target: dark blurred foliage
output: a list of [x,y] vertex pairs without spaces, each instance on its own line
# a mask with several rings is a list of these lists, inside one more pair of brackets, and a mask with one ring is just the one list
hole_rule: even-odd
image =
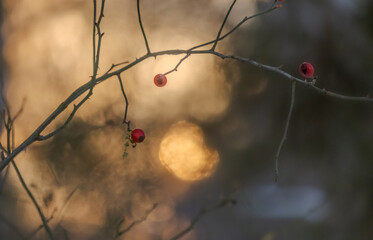
[[[325,193],[324,198],[314,210],[328,206],[324,216],[315,221],[307,221],[307,213],[302,217],[294,218],[285,214],[275,217],[249,215],[248,219],[240,219],[237,215],[223,216],[211,218],[203,224],[211,228],[209,239],[373,239],[373,153],[372,149],[373,119],[372,105],[368,103],[353,103],[324,96],[298,84],[296,94],[295,107],[290,126],[287,140],[280,157],[280,180],[276,185],[278,189],[314,187]],[[373,95],[373,68],[372,1],[286,1],[283,9],[257,19],[254,27],[248,28],[234,34],[230,45],[236,55],[247,56],[262,63],[278,66],[295,76],[299,76],[296,69],[302,61],[312,62],[318,76],[317,86],[339,93],[355,96]],[[247,191],[251,198],[256,199],[255,186],[272,185],[273,178],[274,156],[282,135],[290,103],[291,84],[288,80],[245,64],[239,64],[242,78],[234,88],[230,107],[225,117],[219,122],[205,126],[213,143],[218,146],[222,155],[222,162],[218,172],[220,191],[231,192],[234,185],[239,192]],[[247,137],[253,141],[247,148],[238,151],[227,148],[227,141],[235,140],[235,134],[225,136],[215,130],[224,127],[237,117],[253,126],[253,131],[247,131]],[[252,89],[258,87],[258,82],[268,80],[265,90],[260,94],[252,96],[247,94]],[[216,233],[212,230],[214,225],[221,224],[222,230]],[[244,198],[238,197],[238,203],[249,204]],[[285,191],[273,197],[284,197]],[[218,223],[213,223],[212,219],[223,219]],[[300,191],[294,190],[297,194],[301,195]],[[267,205],[270,212],[273,207]]]

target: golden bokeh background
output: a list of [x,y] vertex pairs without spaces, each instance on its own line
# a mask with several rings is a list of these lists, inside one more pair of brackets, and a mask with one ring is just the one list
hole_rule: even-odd
[[[147,221],[127,234],[128,239],[151,239],[162,224],[164,237],[173,235],[188,224],[187,218],[175,212],[175,201],[188,194],[190,182],[211,176],[216,168],[219,158],[219,152],[207,146],[200,126],[180,120],[193,118],[193,122],[212,122],[223,116],[229,105],[233,85],[239,80],[232,63],[231,74],[227,80],[223,61],[211,56],[191,56],[180,66],[178,71],[168,75],[168,84],[162,88],[155,87],[152,80],[154,75],[172,70],[182,56],[164,56],[147,60],[123,73],[124,85],[130,103],[128,115],[133,128],[143,128],[147,136],[145,142],[128,151],[129,157],[122,159],[125,140],[125,126],[120,124],[125,104],[116,79],[109,79],[95,88],[93,96],[78,112],[75,118],[62,133],[48,141],[34,144],[17,156],[16,160],[25,179],[47,216],[54,216],[49,225],[60,234],[66,230],[73,239],[101,239],[118,219],[125,217],[127,224],[140,218],[155,202],[160,204]],[[92,73],[92,1],[74,0],[65,1],[27,0],[14,1],[8,0],[3,2],[5,15],[3,27],[4,39],[4,55],[8,68],[3,91],[13,113],[24,103],[24,109],[15,125],[15,145],[19,145],[70,93],[87,81]],[[141,1],[141,9],[145,31],[152,51],[171,49],[185,49],[213,39],[229,4],[225,1],[169,1],[160,3],[155,1]],[[103,73],[114,63],[133,60],[145,53],[145,46],[137,20],[136,1],[118,1],[107,1],[102,25],[103,37],[99,75]],[[40,219],[34,207],[29,201],[14,172],[10,168],[9,181],[5,188],[13,193],[1,201],[4,203],[14,202],[13,210],[5,211],[5,215],[17,220],[20,227],[26,231],[31,231],[40,225]],[[232,23],[255,10],[253,1],[242,1],[233,12]],[[72,110],[72,105],[45,130],[46,134],[62,124]],[[228,41],[224,41],[217,47],[224,50]],[[189,235],[189,239],[193,239],[193,230]]]
[[188,180],[190,181],[202,179],[211,175],[213,172],[219,160],[219,156],[216,150],[209,150],[204,142],[202,130],[196,125],[184,121],[173,124],[162,139],[159,152],[159,158],[162,164],[172,173],[176,176],[184,180]]

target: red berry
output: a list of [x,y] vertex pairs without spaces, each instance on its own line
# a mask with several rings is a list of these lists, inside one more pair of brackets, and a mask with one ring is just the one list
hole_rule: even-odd
[[135,129],[131,131],[131,137],[134,142],[139,143],[143,142],[145,138],[145,134],[143,130],[141,129]]
[[307,62],[303,62],[299,67],[299,71],[302,76],[306,78],[313,78],[314,74],[314,70],[313,66],[309,63]]
[[165,75],[163,74],[157,74],[154,78],[154,82],[156,86],[161,87],[165,86],[167,82],[167,79]]

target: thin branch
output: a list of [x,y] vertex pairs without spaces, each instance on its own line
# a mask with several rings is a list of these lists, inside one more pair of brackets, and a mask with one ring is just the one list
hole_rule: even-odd
[[[44,228],[44,224],[42,224],[40,225],[27,236],[26,239],[30,240],[31,239],[43,228]],[[53,215],[47,219],[46,220],[47,223],[53,219]]]
[[147,39],[145,32],[143,28],[141,17],[140,10],[140,0],[137,0],[137,7],[138,19],[139,23],[144,39],[147,51],[147,54],[150,54],[151,53]]
[[214,51],[219,40],[221,33],[226,22],[231,11],[233,7],[236,2],[236,0],[233,0],[233,1],[228,11],[220,28],[215,41],[214,42],[213,46],[212,46],[211,50]]
[[[97,4],[96,0],[93,0],[93,25],[92,23],[93,28],[92,33],[93,31],[92,41],[93,45],[92,49],[93,53],[93,67],[92,69],[94,74],[96,66],[96,20]],[[92,75],[95,76],[95,74]]]
[[292,81],[291,100],[290,106],[289,110],[285,127],[283,135],[277,150],[275,157],[275,168],[274,172],[275,176],[275,182],[279,181],[278,180],[279,172],[278,162],[281,150],[282,150],[283,145],[287,138],[287,135],[290,122],[293,110],[295,99],[296,82],[294,81]]
[[26,191],[28,195],[32,201],[38,212],[40,216],[44,227],[50,239],[53,240],[54,238],[51,230],[48,225],[48,223],[41,209],[33,195],[26,184],[15,162],[12,160],[11,162],[21,183],[23,187]]
[[19,109],[16,113],[12,119],[13,125],[15,121],[22,113],[23,112],[26,101],[26,98],[24,98],[21,105]]
[[57,222],[56,227],[60,225],[63,220],[66,208],[67,208],[68,204],[77,190],[79,189],[79,185],[78,187],[75,187],[66,198],[64,203],[59,212],[59,214],[57,218],[58,220],[59,218],[58,224]]
[[[97,5],[96,0],[93,0],[94,7],[93,28],[93,75],[90,83],[89,84],[90,86],[88,94],[76,105],[75,104],[73,110],[62,126],[61,126],[52,132],[44,136],[40,135],[35,139],[39,141],[46,140],[55,135],[62,130],[68,125],[75,115],[78,110],[90,97],[93,93],[93,89],[96,84],[100,55],[101,43],[103,35],[101,32],[100,26],[102,19],[104,15],[105,0],[101,0],[101,8],[99,17],[96,23],[96,17]],[[96,36],[96,28],[97,30],[98,37],[97,50],[96,48],[96,44],[95,40]]]
[[[260,12],[251,16],[248,17],[246,16],[234,27],[228,32],[222,36],[218,39],[220,41],[224,39],[231,34],[236,30],[244,23],[249,20],[260,16],[268,13],[279,8],[274,7],[274,5],[273,3],[270,8],[262,12]],[[193,47],[188,50],[192,50],[209,45],[213,43],[215,43],[216,39],[211,41],[210,41]]]
[[[92,83],[89,94],[87,95],[91,95],[93,91],[94,86],[96,85],[96,81],[99,64],[100,56],[101,44],[104,33],[101,33],[101,29],[100,26],[102,19],[104,16],[104,12],[105,0],[101,0],[101,8],[99,17],[96,23],[96,0],[92,0],[94,1],[94,13],[93,34],[93,47],[94,57],[93,61],[94,63],[93,68]],[[97,29],[98,39],[97,48],[96,50],[95,46],[96,29]]]
[[89,98],[92,94],[92,93],[90,90],[89,93],[76,105],[74,105],[73,110],[62,126],[58,127],[57,129],[50,133],[44,136],[43,135],[39,135],[35,140],[40,141],[46,140],[52,137],[62,130],[68,125],[75,115],[78,110]]
[[113,69],[118,66],[129,63],[129,61],[125,61],[117,64],[112,64],[112,66],[105,72],[108,73]]
[[171,70],[165,73],[164,75],[167,75],[173,72],[178,70],[178,68],[184,60],[186,60],[191,54],[189,53],[187,54],[181,59],[180,60],[174,68],[174,69]]
[[1,180],[0,185],[0,194],[1,196],[5,183],[7,178],[9,174],[9,165],[8,165],[5,171],[5,173]]
[[[20,108],[12,118],[11,125],[14,125],[15,122],[18,117],[22,114],[26,100],[25,97],[23,100]],[[15,128],[12,128],[11,130],[12,135],[11,148],[10,148],[13,152],[15,144]]]
[[225,206],[228,204],[236,204],[236,201],[231,199],[225,199],[218,204],[209,208],[202,208],[198,213],[191,221],[190,225],[180,232],[171,238],[169,239],[171,240],[175,240],[179,239],[192,230],[196,223],[206,214],[210,212],[212,212]]
[[4,147],[0,141],[0,149],[6,153],[7,153],[7,151]]
[[[53,240],[54,238],[52,232],[47,223],[44,215],[40,207],[37,202],[32,193],[25,182],[16,164],[12,158],[11,162],[22,185],[25,190],[32,201],[38,212],[40,216],[45,229],[50,239]],[[14,130],[14,118],[12,118],[9,107],[6,101],[4,101],[4,105],[7,115],[7,119],[6,121],[4,116],[4,124],[6,129],[7,135],[7,151],[10,155],[12,153],[12,149],[11,145],[12,139],[15,136],[11,134]],[[23,107],[21,107],[21,110],[16,114],[16,118],[17,117],[21,114]],[[2,162],[5,161],[4,159]]]
[[[147,211],[143,217],[131,223],[129,226],[122,230],[118,230],[116,235],[115,238],[117,238],[122,235],[129,231],[135,226],[145,221],[150,214],[152,212],[153,212],[158,205],[156,202],[155,204],[153,204],[152,208]],[[119,228],[124,221],[124,219],[122,219],[119,223]]]
[[128,132],[130,131],[130,121],[127,121],[127,115],[129,103],[124,89],[122,80],[120,76],[120,74],[117,75],[117,76],[121,89],[123,95],[126,103],[125,111],[123,121],[122,123],[127,124]]

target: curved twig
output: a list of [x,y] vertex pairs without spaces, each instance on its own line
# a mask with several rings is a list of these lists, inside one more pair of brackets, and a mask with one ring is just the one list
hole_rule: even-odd
[[275,168],[274,172],[275,176],[275,182],[279,181],[278,180],[279,172],[278,162],[281,150],[285,141],[286,141],[287,137],[288,130],[293,110],[295,100],[295,96],[296,82],[294,81],[292,81],[291,100],[290,106],[284,131],[283,135],[277,150],[275,157]]
[[175,240],[179,239],[192,230],[196,223],[206,214],[210,212],[214,211],[223,207],[230,203],[232,204],[236,204],[236,201],[231,199],[225,199],[216,205],[209,208],[202,208],[197,214],[191,221],[190,225],[180,232],[174,236],[169,239],[171,240]]
[[181,58],[175,67],[171,70],[165,73],[164,75],[167,75],[173,72],[178,70],[178,68],[184,60],[186,60],[191,54],[190,53],[186,54],[183,58]]
[[48,225],[48,222],[43,213],[35,198],[32,193],[29,189],[24,180],[14,160],[11,160],[12,164],[21,183],[23,187],[26,191],[28,195],[32,201],[38,212],[40,216],[44,227],[50,239],[52,240],[54,239],[53,234],[51,230]]
[[149,54],[151,53],[147,39],[142,23],[140,11],[140,0],[137,0],[137,10],[139,23],[144,39],[148,55]]
[[[117,238],[122,235],[126,233],[132,229],[135,226],[145,221],[150,214],[151,213],[153,212],[158,205],[156,202],[155,204],[153,204],[152,208],[147,211],[146,211],[145,215],[141,218],[133,222],[127,227],[125,229],[121,230],[118,229],[116,234],[115,238]],[[123,219],[119,222],[118,227],[124,222],[124,219]]]
[[130,121],[127,121],[127,116],[128,108],[129,104],[128,99],[125,92],[120,74],[118,74],[117,77],[120,84],[121,90],[125,100],[126,104],[124,116],[123,121],[122,123],[127,124],[128,131],[130,131]]
[[233,0],[233,1],[226,15],[220,28],[215,41],[214,42],[214,43],[211,49],[212,50],[214,51],[219,40],[221,33],[226,22],[231,11],[233,7],[236,2],[236,0]]

